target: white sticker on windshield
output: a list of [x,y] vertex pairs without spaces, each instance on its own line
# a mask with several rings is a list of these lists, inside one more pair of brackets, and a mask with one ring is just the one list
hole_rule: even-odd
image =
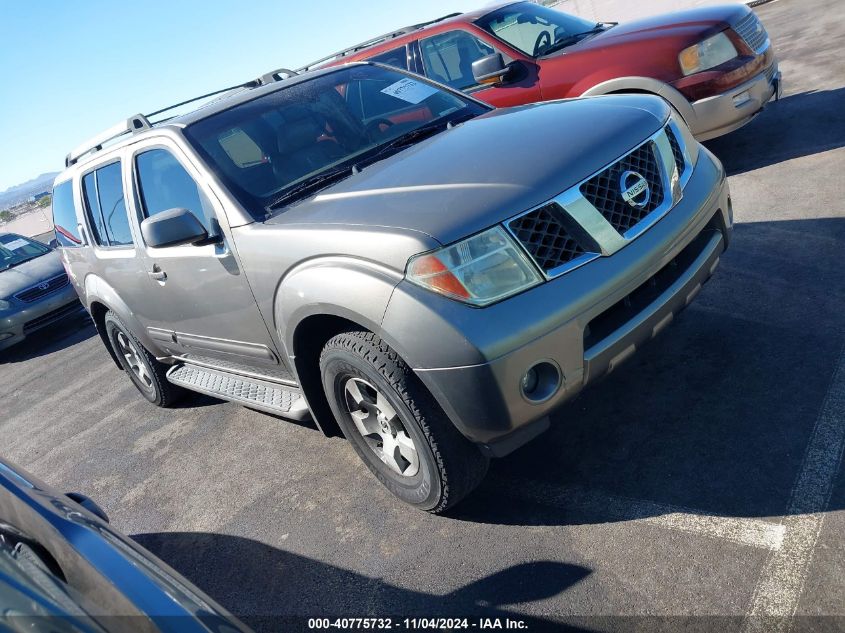
[[28,246],[28,242],[22,239],[17,239],[7,243],[0,243],[1,244],[10,250],[16,250]]
[[431,86],[414,80],[409,78],[404,78],[381,90],[382,93],[395,97],[412,104],[417,104],[438,91],[438,89]]

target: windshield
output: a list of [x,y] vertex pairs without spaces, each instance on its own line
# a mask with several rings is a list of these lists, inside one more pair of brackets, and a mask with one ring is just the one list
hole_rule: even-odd
[[17,234],[2,234],[0,237],[0,270],[8,269],[21,263],[49,253],[50,249],[46,246]]
[[536,58],[560,47],[562,43],[573,44],[579,40],[579,36],[594,32],[599,25],[593,22],[532,3],[526,2],[507,6],[486,15],[476,21],[479,26],[505,42],[526,54]]
[[264,218],[272,209],[293,201],[292,193],[312,193],[310,186],[350,176],[355,171],[453,123],[487,111],[483,106],[440,88],[417,76],[369,65],[344,68],[270,93],[211,116],[189,126],[185,135],[242,203],[258,219]]

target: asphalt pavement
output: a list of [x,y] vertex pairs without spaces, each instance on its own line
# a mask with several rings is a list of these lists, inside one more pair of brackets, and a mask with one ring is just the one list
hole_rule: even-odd
[[713,279],[674,324],[632,360],[555,415],[550,432],[507,458],[494,462],[481,489],[446,518],[406,509],[379,486],[343,439],[325,439],[317,430],[198,395],[169,411],[149,406],[111,362],[87,319],[64,323],[6,353],[0,367],[2,455],[56,486],[89,494],[109,513],[115,526],[158,555],[255,628],[272,631],[304,625],[296,616],[502,616],[525,619],[534,630],[560,620],[582,630],[842,630],[845,626],[845,480],[840,465],[845,436],[845,170],[845,4],[838,0],[780,0],[758,7],[780,57],[785,95],[745,128],[707,144],[728,169],[737,223],[733,242]]

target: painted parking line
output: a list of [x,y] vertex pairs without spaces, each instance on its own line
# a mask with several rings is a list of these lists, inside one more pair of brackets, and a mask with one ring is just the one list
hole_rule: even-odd
[[815,547],[832,493],[835,480],[840,467],[845,446],[845,346],[843,346],[826,396],[802,461],[802,466],[791,494],[786,516],[783,521],[786,531],[782,547],[770,554],[757,582],[743,629],[747,633],[759,631],[784,633],[790,630],[807,576]]
[[511,495],[537,503],[559,507],[575,515],[580,515],[601,517],[601,521],[621,521],[640,522],[671,530],[681,531],[734,542],[744,545],[776,551],[782,547],[787,529],[784,525],[758,519],[717,516],[698,510],[609,494],[599,491],[577,487],[565,488],[530,480],[522,480],[509,483],[506,490]]

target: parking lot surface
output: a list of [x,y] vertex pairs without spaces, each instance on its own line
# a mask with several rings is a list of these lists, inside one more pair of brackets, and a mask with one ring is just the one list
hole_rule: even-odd
[[845,39],[845,5],[838,0],[780,0],[757,8],[780,56],[785,95],[744,129],[707,144],[728,169],[737,223],[733,242],[714,277],[690,308],[641,353],[556,415],[549,432],[513,455],[494,462],[482,488],[447,517],[434,517],[404,507],[379,486],[345,441],[248,409],[196,395],[169,411],[148,405],[108,357],[91,325],[84,318],[57,326],[5,354],[0,365],[2,454],[53,485],[90,494],[110,514],[113,524],[165,560],[252,627],[281,631],[304,624],[295,616],[508,616],[525,619],[536,629],[560,620],[583,630],[704,630],[737,631],[842,630],[845,626],[845,480],[840,469],[845,429],[845,59],[833,49]]

